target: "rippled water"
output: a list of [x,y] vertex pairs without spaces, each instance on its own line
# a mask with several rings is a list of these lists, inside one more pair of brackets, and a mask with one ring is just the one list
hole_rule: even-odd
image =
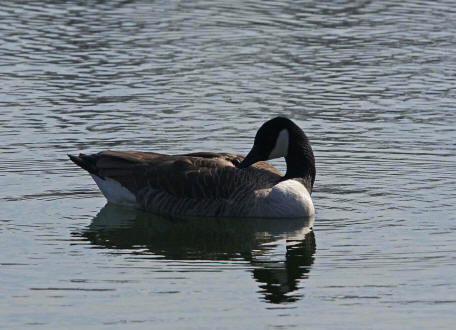
[[[0,14],[0,124],[0,251],[0,321],[7,328],[103,328],[252,328],[405,329],[453,328],[455,322],[456,294],[456,111],[456,6],[453,1],[335,1],[293,2],[143,1],[75,2],[3,2]],[[309,134],[317,160],[317,175],[313,197],[317,212],[314,224],[301,221],[284,222],[207,219],[170,220],[108,205],[89,176],[68,161],[65,153],[128,149],[175,153],[200,150],[247,153],[258,126],[278,113],[291,117]],[[273,162],[284,171],[283,161]]]

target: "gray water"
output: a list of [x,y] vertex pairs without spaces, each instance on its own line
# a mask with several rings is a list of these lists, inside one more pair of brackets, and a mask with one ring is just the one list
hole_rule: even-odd
[[[39,328],[242,329],[282,328],[343,329],[451,329],[456,321],[456,109],[456,4],[452,1],[279,1],[153,1],[60,1],[4,1],[0,10],[0,327],[11,329]],[[318,165],[313,199],[317,213],[313,222],[233,219],[168,219],[108,205],[88,175],[66,159],[66,153],[97,152],[106,149],[166,152],[219,151],[247,154],[259,125],[278,114],[290,117],[303,128],[311,140]],[[283,171],[284,161],[272,162]]]

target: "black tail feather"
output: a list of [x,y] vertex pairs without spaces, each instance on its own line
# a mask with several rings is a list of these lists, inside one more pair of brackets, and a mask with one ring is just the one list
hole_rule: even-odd
[[79,154],[79,156],[73,155],[68,154],[68,156],[74,163],[87,171],[92,174],[98,175],[98,170],[96,166],[96,158],[91,155]]

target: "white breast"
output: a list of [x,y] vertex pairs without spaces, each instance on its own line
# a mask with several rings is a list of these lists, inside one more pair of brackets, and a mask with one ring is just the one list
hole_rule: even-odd
[[306,217],[314,215],[315,212],[312,200],[310,194],[304,186],[296,180],[291,179],[279,183],[271,189],[258,192],[258,199],[257,208],[255,216],[262,217],[288,217],[292,218],[297,217]]

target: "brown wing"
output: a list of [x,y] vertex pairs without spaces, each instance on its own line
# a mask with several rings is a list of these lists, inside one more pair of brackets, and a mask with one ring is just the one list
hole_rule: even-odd
[[97,154],[90,155],[70,156],[73,161],[88,171],[101,177],[108,177],[116,180],[135,194],[146,189],[152,189],[162,191],[178,198],[203,199],[220,199],[231,198],[239,194],[240,190],[247,191],[253,191],[259,189],[270,188],[280,180],[281,176],[280,172],[265,162],[260,162],[246,169],[239,169],[235,166],[240,163],[245,157],[226,153],[194,153],[174,156],[145,152],[104,151]]

